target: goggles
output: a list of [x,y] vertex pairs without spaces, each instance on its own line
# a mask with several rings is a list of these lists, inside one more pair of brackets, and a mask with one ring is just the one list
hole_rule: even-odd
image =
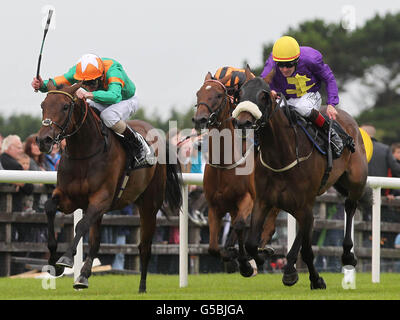
[[96,78],[98,79],[88,80],[83,81],[83,83],[81,83],[85,86],[90,87],[97,87],[99,83],[100,79],[101,78]]
[[293,60],[295,61],[286,62],[282,62],[280,61],[276,63],[279,68],[284,68],[284,67],[288,68],[292,68],[293,67],[297,64],[297,60]]

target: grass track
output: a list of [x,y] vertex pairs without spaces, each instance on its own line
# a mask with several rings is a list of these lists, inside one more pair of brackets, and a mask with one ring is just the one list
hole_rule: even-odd
[[343,274],[335,273],[321,273],[327,285],[327,290],[310,290],[309,285],[308,274],[299,274],[300,280],[294,287],[286,287],[281,283],[281,274],[260,274],[253,278],[244,278],[237,274],[213,274],[189,275],[188,287],[179,289],[179,277],[175,275],[163,275],[149,274],[147,280],[147,294],[137,294],[140,279],[139,275],[102,275],[92,276],[89,280],[89,290],[75,291],[72,287],[73,278],[67,277],[56,279],[56,289],[50,289],[46,290],[42,288],[42,279],[18,279],[0,278],[0,300],[7,300],[126,300],[130,299],[137,300],[400,300],[400,274],[392,273],[381,274],[381,283],[371,283],[371,273],[358,273],[356,280],[357,288],[353,290],[344,290],[341,285]]

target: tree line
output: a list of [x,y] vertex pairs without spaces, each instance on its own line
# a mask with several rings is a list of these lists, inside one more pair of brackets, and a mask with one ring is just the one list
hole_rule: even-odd
[[[356,97],[362,111],[356,118],[359,124],[368,123],[373,124],[377,129],[377,138],[382,141],[388,143],[400,141],[400,85],[400,13],[389,13],[381,16],[377,14],[363,25],[352,31],[344,29],[341,22],[328,23],[320,19],[302,22],[296,27],[291,27],[283,34],[292,36],[297,39],[300,45],[315,47],[323,54],[325,62],[330,66],[334,73],[339,87],[339,95],[350,90],[349,85],[356,81],[361,85],[363,89],[353,89],[352,96]],[[145,113],[145,107],[140,109],[135,115],[134,119],[141,119],[149,122],[155,127],[167,132],[169,127],[169,119],[177,121],[179,128],[192,128],[193,106],[189,106],[185,109],[172,108],[167,120],[163,119],[156,113],[150,115]],[[39,130],[41,120],[26,114],[12,116],[7,119],[0,116],[0,133],[4,136],[11,133],[19,134],[23,140],[30,134]],[[257,76],[261,73],[265,61],[272,50],[273,42],[265,44],[262,49],[263,57],[259,66],[251,66],[253,71]],[[371,99],[372,103],[366,100],[367,95]],[[244,60],[242,68],[247,64]],[[347,106],[341,106],[344,110]]]

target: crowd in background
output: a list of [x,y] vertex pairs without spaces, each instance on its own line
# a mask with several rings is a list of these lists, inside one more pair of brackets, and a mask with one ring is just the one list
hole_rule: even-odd
[[[3,138],[0,133],[0,169],[11,170],[32,170],[53,171],[57,170],[62,151],[65,147],[65,140],[59,145],[55,144],[50,154],[41,153],[36,142],[36,134],[29,135],[23,142],[18,135],[10,135]],[[376,132],[374,127],[370,125],[361,126],[371,137],[374,151],[369,166],[369,176],[385,176],[400,177],[400,143],[395,143],[390,146],[383,144],[375,139]],[[206,161],[207,141],[201,137],[184,137],[177,132],[169,141],[176,144],[182,172],[197,173],[203,173]],[[44,205],[54,188],[54,185],[43,185],[47,192],[41,193],[33,193],[33,185],[29,183],[14,183],[13,203],[12,211],[33,214],[37,212],[44,212]],[[201,227],[201,243],[208,243],[209,238],[207,216],[207,205],[201,186],[189,186],[189,217],[193,224]],[[22,224],[13,228],[12,235],[14,241],[47,242],[47,227],[26,227]],[[156,273],[178,273],[178,256],[166,255],[152,258],[149,271]],[[129,229],[125,227],[103,227],[101,242],[107,243],[126,244],[129,238]],[[316,233],[314,239],[314,244],[320,246],[341,246],[343,238],[343,230],[323,230]],[[178,227],[158,227],[152,243],[173,244],[179,244],[179,232]],[[316,256],[318,268],[328,271],[341,272],[341,267],[340,257],[332,257]],[[382,222],[400,222],[400,212],[396,207],[382,206]],[[382,232],[381,242],[382,247],[395,248],[400,248],[400,235]],[[344,220],[344,208],[342,204],[328,206],[326,219]],[[114,269],[125,269],[125,258],[123,254],[118,254],[101,262],[111,264]],[[221,232],[221,246],[225,243],[230,231],[230,216],[227,211]],[[121,210],[113,211],[107,214],[128,215],[138,215],[137,209],[133,204]],[[276,243],[285,244],[286,238],[286,228],[278,228],[272,241]],[[282,269],[285,263],[284,256],[270,260],[267,269]],[[400,197],[400,190],[382,190],[382,195],[392,200]],[[208,264],[208,269],[202,271],[223,271],[215,260],[209,262],[205,256],[203,260]],[[363,247],[371,247],[371,232],[365,231]],[[371,212],[366,212],[362,214],[363,221],[371,221]],[[396,264],[393,271],[400,272],[400,265]],[[59,237],[63,237],[62,230],[58,230]],[[160,210],[158,216],[163,215]]]

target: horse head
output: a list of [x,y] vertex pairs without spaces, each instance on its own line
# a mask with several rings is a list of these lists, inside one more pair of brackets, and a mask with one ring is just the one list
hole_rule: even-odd
[[195,107],[197,108],[195,115],[192,119],[193,122],[197,131],[213,126],[219,126],[224,118],[231,112],[230,108],[231,104],[231,98],[228,94],[228,91],[225,85],[230,78],[230,75],[225,76],[222,80],[214,80],[210,72],[208,72],[205,78],[204,83],[197,93],[197,103]]
[[246,69],[246,80],[239,92],[239,102],[232,114],[234,121],[235,127],[241,129],[257,129],[261,126],[264,126],[266,122],[270,117],[276,104],[276,102],[272,99],[269,86],[266,80],[260,77],[255,77],[250,70],[248,66]]
[[39,131],[36,139],[39,146],[40,151],[47,153],[50,153],[54,144],[59,142],[69,135],[76,120],[74,116],[74,111],[75,107],[78,103],[76,96],[74,96],[76,90],[81,87],[81,82],[74,85],[57,90],[52,81],[48,81],[48,94],[41,104],[42,112],[42,126]]

